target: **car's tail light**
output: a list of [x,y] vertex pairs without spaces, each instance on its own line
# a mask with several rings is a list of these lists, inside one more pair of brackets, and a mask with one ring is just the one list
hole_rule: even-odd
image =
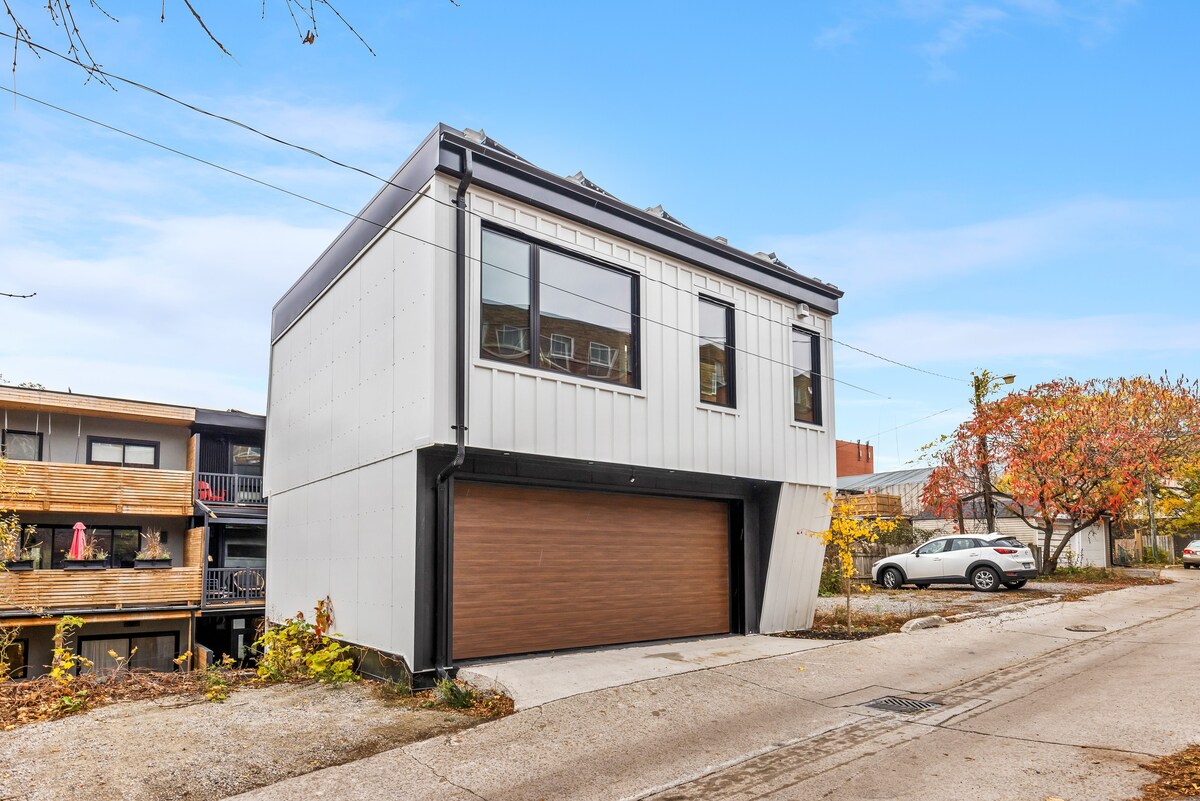
[[1183,553],[1188,555],[1192,555],[1196,552],[1190,549],[1184,549]]
[[998,547],[994,549],[997,553],[1007,555],[1016,554],[1018,549]]

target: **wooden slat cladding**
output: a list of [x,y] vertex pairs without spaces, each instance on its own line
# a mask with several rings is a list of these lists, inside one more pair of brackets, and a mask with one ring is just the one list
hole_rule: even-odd
[[454,516],[453,659],[723,633],[730,631],[728,506],[722,502],[456,482]]
[[859,495],[838,495],[838,501],[849,501],[854,507],[854,515],[864,517],[898,517],[903,513],[901,497],[897,495],[877,493]]
[[201,568],[185,567],[165,569],[51,570],[38,570],[20,573],[0,572],[0,611],[27,610],[49,611],[66,609],[123,608],[176,605],[198,605],[201,597],[203,572]]
[[183,555],[183,563],[185,567],[205,567],[204,548],[204,527],[187,529]]
[[160,515],[190,515],[193,509],[192,474],[185,471],[127,468],[110,466],[40,462],[10,462],[8,478],[19,490],[12,497],[0,499],[0,506],[20,512],[41,511],[77,514],[104,513]]

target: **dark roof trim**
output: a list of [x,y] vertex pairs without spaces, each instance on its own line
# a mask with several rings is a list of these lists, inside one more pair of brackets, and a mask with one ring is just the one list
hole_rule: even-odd
[[226,411],[203,409],[197,408],[193,428],[220,429],[230,429],[259,432],[265,432],[265,416],[232,410]]
[[466,149],[474,152],[474,184],[706,269],[796,302],[804,302],[821,311],[836,315],[842,293],[839,289],[772,264],[576,183],[468,138],[462,132],[439,123],[391,180],[394,185],[385,186],[359,215],[365,219],[353,219],[324,252],[273,308],[271,338],[273,343],[338,276],[416,194],[413,190],[424,187],[435,171],[458,178]]

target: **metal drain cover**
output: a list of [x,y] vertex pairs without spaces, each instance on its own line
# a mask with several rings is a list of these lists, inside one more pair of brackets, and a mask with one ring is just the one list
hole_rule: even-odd
[[916,713],[943,706],[939,703],[893,696],[886,696],[863,704],[863,706],[886,711],[905,713]]

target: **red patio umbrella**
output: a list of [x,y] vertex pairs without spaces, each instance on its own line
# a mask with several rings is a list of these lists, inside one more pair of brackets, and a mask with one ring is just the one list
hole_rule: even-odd
[[72,559],[82,559],[85,545],[85,534],[86,526],[81,522],[77,522],[73,527],[73,537],[68,556]]

